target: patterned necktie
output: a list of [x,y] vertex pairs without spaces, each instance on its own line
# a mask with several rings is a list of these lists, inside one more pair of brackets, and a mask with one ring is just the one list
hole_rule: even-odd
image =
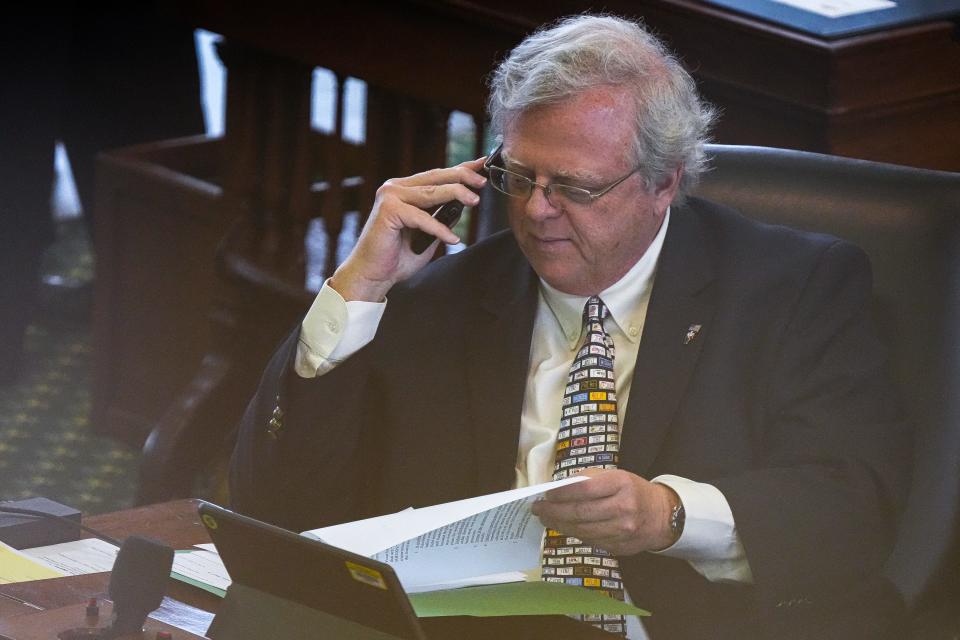
[[[587,301],[583,313],[586,337],[572,364],[563,399],[562,415],[557,440],[553,480],[559,480],[587,468],[616,469],[619,458],[619,431],[613,362],[615,353],[612,339],[603,328],[603,320],[609,312],[599,297],[593,296]],[[622,601],[624,597],[618,560],[602,549],[585,544],[578,539],[548,528],[543,551],[542,573],[544,581],[557,582],[598,589]],[[624,617],[618,615],[585,615],[580,618],[608,632],[624,634]]]

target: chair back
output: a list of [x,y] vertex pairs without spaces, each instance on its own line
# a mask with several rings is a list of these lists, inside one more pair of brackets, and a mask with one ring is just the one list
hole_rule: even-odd
[[866,250],[873,264],[875,308],[879,328],[892,352],[892,371],[902,392],[916,430],[913,479],[896,546],[886,570],[910,606],[916,606],[945,576],[957,539],[957,515],[960,499],[960,265],[960,174],[918,169],[791,150],[744,146],[708,145],[713,167],[697,188],[696,195],[736,208],[749,217],[802,229],[828,233],[851,241]]

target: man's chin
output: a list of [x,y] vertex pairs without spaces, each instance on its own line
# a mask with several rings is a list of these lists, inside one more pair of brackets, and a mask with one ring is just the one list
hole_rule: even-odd
[[548,284],[555,289],[563,293],[571,295],[586,296],[592,295],[597,292],[592,291],[586,278],[583,277],[583,274],[572,269],[567,264],[566,268],[556,268],[552,269],[548,268],[538,269],[537,265],[533,265],[534,271]]

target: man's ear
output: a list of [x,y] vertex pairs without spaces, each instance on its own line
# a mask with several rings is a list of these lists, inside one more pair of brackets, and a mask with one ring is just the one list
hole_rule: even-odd
[[681,162],[672,173],[667,175],[661,183],[655,187],[654,194],[657,202],[658,208],[665,210],[673,201],[679,188],[681,177],[683,174],[684,166]]

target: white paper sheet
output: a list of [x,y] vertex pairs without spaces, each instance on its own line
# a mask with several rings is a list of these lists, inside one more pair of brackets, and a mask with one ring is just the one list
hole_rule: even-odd
[[530,505],[538,496],[528,496],[471,516],[434,530],[375,554],[374,558],[393,567],[405,588],[409,590],[423,585],[468,579],[478,576],[532,568],[540,562],[543,526],[530,511]]
[[[53,545],[24,550],[25,555],[46,566],[71,576],[110,571],[119,550],[111,544],[96,538],[91,538]],[[230,578],[216,551],[202,550],[192,550],[187,552],[179,552],[175,555],[172,571],[215,587],[225,589],[230,583]]]
[[447,589],[463,585],[465,580],[475,584],[483,584],[481,576],[526,571],[539,565],[543,526],[529,508],[543,493],[562,486],[586,480],[587,476],[575,476],[563,480],[417,509],[411,509],[375,518],[304,532],[325,542],[386,563],[393,567],[405,589],[412,591],[428,590],[427,585],[445,584]]
[[118,552],[116,547],[102,540],[95,538],[91,538],[63,543],[23,550],[24,554],[49,567],[72,576],[111,571]]
[[412,539],[469,517],[523,499],[528,507],[537,497],[550,490],[588,479],[584,476],[574,476],[566,479],[514,490],[506,491],[418,509],[409,509],[393,514],[308,531],[303,534],[322,540],[327,543],[368,557]]
[[231,583],[230,577],[217,552],[199,549],[176,553],[174,562],[173,571],[186,577],[220,589],[227,589]]

